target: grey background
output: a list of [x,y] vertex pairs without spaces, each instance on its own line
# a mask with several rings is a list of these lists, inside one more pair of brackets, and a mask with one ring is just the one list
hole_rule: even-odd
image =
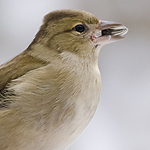
[[100,19],[114,21],[123,23],[129,28],[129,32],[126,36],[126,38],[118,42],[107,45],[101,49],[101,52],[99,58],[99,66],[101,71],[102,81],[102,86],[101,99],[96,113],[92,121],[83,133],[69,149],[70,150],[150,150],[150,91],[149,93],[150,85],[150,41],[150,0],[88,0],[59,0],[55,1],[49,0],[11,0],[0,0],[0,64],[8,60],[23,51],[27,47],[34,37],[40,26],[44,15],[53,10],[58,9],[67,8],[85,10],[90,12]]

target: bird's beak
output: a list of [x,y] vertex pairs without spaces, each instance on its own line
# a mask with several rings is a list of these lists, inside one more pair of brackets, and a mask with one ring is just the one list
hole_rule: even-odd
[[110,43],[111,43],[118,40],[123,38],[126,33],[128,32],[128,28],[121,24],[115,22],[107,21],[100,20],[99,23],[100,21],[98,28],[93,34],[91,38],[94,44],[97,45],[104,45]]

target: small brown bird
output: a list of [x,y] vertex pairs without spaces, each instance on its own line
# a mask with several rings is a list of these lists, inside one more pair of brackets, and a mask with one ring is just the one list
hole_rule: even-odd
[[100,73],[98,67],[98,57],[100,49],[103,45],[107,44],[122,38],[123,35],[127,33],[127,28],[123,25],[114,22],[100,21],[88,12],[75,10],[59,10],[50,13],[44,17],[43,23],[35,38],[28,48],[16,57],[0,66],[0,150],[63,150],[69,147],[76,138],[81,134],[92,118],[96,109],[100,98],[101,82]]

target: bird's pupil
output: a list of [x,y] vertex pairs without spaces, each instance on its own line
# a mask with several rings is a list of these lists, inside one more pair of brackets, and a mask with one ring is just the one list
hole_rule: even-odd
[[76,31],[81,33],[84,32],[85,28],[83,25],[79,24],[80,25],[76,25],[75,28]]

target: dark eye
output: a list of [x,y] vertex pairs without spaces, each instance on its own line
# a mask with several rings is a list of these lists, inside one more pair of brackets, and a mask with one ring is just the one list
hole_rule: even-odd
[[85,31],[85,27],[81,24],[79,24],[74,27],[75,31],[80,32],[81,33]]

